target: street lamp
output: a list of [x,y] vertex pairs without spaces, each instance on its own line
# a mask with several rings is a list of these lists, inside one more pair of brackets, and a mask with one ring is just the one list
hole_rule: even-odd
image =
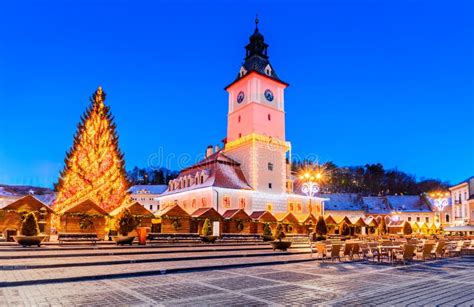
[[312,203],[311,205],[312,197],[320,191],[320,187],[318,183],[321,179],[323,175],[319,172],[315,174],[313,174],[307,171],[298,178],[303,182],[303,183],[301,187],[301,191],[306,194],[307,197],[309,197],[309,210],[311,213],[312,209]]
[[436,207],[438,214],[438,223],[441,224],[441,213],[444,209],[445,207],[449,205],[448,198],[450,194],[447,192],[434,192],[429,194],[430,196],[434,201],[434,206]]

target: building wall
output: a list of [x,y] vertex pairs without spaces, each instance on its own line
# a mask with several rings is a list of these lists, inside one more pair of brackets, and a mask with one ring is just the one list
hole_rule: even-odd
[[287,177],[286,166],[286,154],[288,147],[280,142],[271,139],[263,135],[252,135],[243,139],[241,143],[226,144],[225,152],[228,156],[237,161],[241,164],[241,168],[246,179],[252,188],[260,192],[279,194],[286,193],[286,181]]
[[[453,225],[460,226],[466,225],[473,224],[474,218],[474,205],[470,205],[469,196],[469,186],[467,182],[450,188],[452,200],[452,216],[454,217],[453,221]],[[471,204],[474,203],[471,199]]]
[[[256,74],[251,74],[227,89],[229,94],[228,130],[227,137],[228,141],[233,141],[239,138],[239,134],[245,135],[249,133],[259,133],[285,140],[284,101],[284,90],[285,86],[268,78],[260,76]],[[267,89],[271,90],[274,96],[273,101],[269,101],[265,98],[264,93]],[[237,103],[237,97],[240,91],[244,92],[245,98],[241,103]],[[271,113],[271,120],[269,121],[267,115]],[[241,122],[237,121],[240,114]]]
[[138,202],[148,210],[152,212],[156,212],[160,209],[159,206],[160,204],[158,198],[159,200],[159,195],[157,194],[131,194],[131,199]]

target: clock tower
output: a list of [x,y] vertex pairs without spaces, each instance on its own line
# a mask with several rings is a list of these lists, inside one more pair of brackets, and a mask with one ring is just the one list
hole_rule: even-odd
[[259,31],[257,18],[255,32],[249,37],[249,42],[246,46],[246,56],[235,80],[225,88],[229,95],[228,104],[229,108],[228,115],[227,140],[225,147],[225,153],[241,163],[241,167],[247,180],[254,190],[265,193],[277,194],[286,193],[288,179],[286,157],[291,145],[285,139],[284,89],[289,85],[281,80],[270,63],[267,50],[269,45],[265,43],[263,35]]

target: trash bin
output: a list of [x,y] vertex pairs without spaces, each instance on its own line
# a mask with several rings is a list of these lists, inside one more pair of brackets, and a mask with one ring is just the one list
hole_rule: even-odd
[[139,245],[146,245],[147,231],[147,227],[138,227],[136,231],[137,231],[139,243]]

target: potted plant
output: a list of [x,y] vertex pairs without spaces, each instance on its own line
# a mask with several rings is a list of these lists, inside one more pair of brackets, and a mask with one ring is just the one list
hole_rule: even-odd
[[217,240],[217,236],[213,236],[212,233],[212,228],[211,221],[207,218],[204,222],[203,226],[201,230],[201,240],[204,242],[209,243],[213,243]]
[[113,239],[117,245],[123,245],[127,244],[132,245],[135,236],[128,236],[128,234],[134,230],[140,224],[140,220],[132,215],[129,209],[125,208],[120,212],[115,224],[118,235],[113,237]]
[[263,232],[263,241],[273,241],[274,239],[273,234],[272,236],[272,231],[270,226],[269,223],[265,223],[264,225]]
[[409,222],[405,222],[403,226],[403,234],[409,236],[407,235],[411,235],[413,232],[411,225]]
[[282,241],[282,239],[286,238],[286,236],[283,230],[283,226],[282,224],[278,224],[277,228],[276,228],[274,236],[275,240],[270,242],[274,250],[278,249],[279,250],[285,251],[290,247],[292,242],[288,241]]
[[316,234],[316,241],[321,241],[326,239],[326,237],[325,237],[328,231],[327,232],[327,227],[324,219],[321,215],[318,219],[316,226],[315,232]]
[[21,223],[20,231],[20,235],[14,236],[12,237],[16,242],[24,247],[37,245],[36,246],[40,247],[41,243],[45,238],[46,236],[39,235],[39,228],[37,220],[35,215],[32,211],[23,216]]

